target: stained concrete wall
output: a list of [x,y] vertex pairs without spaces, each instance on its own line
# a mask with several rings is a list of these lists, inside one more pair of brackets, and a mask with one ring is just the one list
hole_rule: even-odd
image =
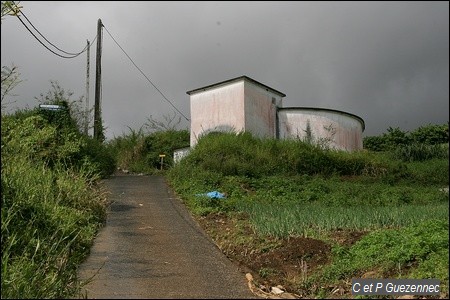
[[277,92],[244,76],[235,79],[189,92],[190,97],[191,125],[190,146],[194,146],[202,135],[217,131],[224,132],[237,132],[246,131],[260,137],[276,137],[276,118],[277,106],[282,106],[282,98],[284,94]]
[[204,134],[216,131],[234,131],[239,132],[245,130],[244,97],[244,81],[232,83],[224,86],[220,86],[204,91],[196,93],[190,95],[191,125],[190,143],[191,147],[195,145],[200,137]]
[[335,149],[350,151],[363,149],[362,136],[365,125],[363,120],[358,116],[345,112],[329,109],[300,107],[282,108],[282,101],[284,94],[245,76],[236,78],[187,92],[190,96],[191,122],[190,146],[194,146],[202,135],[212,132],[237,132],[246,131],[260,137],[309,139],[313,142],[322,144]]
[[276,120],[277,108],[282,106],[282,96],[269,90],[246,80],[244,89],[245,99],[245,130],[259,137],[265,137],[276,138]]
[[[352,151],[361,150],[363,147],[362,136],[365,126],[364,121],[360,118],[354,115],[348,113],[335,110],[315,108],[282,108],[278,110],[279,128],[279,137],[287,139],[296,138],[304,140],[308,140],[308,138],[313,142],[321,144],[339,150]],[[310,134],[308,135],[308,125]]]

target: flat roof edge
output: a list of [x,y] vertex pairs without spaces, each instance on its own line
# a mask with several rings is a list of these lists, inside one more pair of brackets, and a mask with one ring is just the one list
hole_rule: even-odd
[[281,96],[282,97],[286,97],[286,95],[285,94],[274,89],[251,78],[247,76],[243,75],[235,78],[224,81],[210,85],[185,92],[189,95],[195,94],[201,92],[212,89],[213,88],[225,85],[235,82],[243,80],[246,80],[260,86],[277,94]]
[[279,106],[278,111],[287,110],[308,110],[325,111],[334,112],[350,116],[360,121],[362,125],[362,129],[364,132],[365,128],[365,124],[364,120],[360,117],[354,114],[343,111],[338,110],[334,109],[325,108],[309,107],[280,107]]

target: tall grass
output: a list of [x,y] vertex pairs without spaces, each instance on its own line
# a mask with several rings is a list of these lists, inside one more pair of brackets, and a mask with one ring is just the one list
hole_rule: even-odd
[[370,167],[374,169],[382,168],[382,162],[373,160],[369,155],[356,155],[350,156],[347,152],[326,150],[314,145],[297,140],[280,140],[255,138],[249,133],[244,132],[238,134],[228,133],[209,135],[201,138],[195,148],[186,159],[184,164],[196,166],[206,171],[212,171],[225,175],[246,176],[256,178],[277,174],[289,175],[304,174],[311,175],[315,174],[330,175],[336,174],[345,175],[358,175],[364,172],[365,168]]
[[183,148],[189,146],[189,132],[186,130],[170,130],[158,131],[150,133],[146,133],[143,129],[136,130],[130,129],[130,133],[113,139],[108,144],[109,151],[114,154],[119,167],[136,173],[141,173],[152,174],[157,172],[161,169],[160,160],[160,153],[165,155],[163,168],[166,169],[173,165],[173,153],[175,149]]
[[[430,155],[417,148],[408,153],[380,152],[363,151],[350,153],[319,148],[300,141],[281,141],[255,138],[248,134],[226,134],[204,136],[189,155],[171,169],[167,175],[173,187],[195,214],[225,213],[232,217],[234,212],[247,217],[247,221],[260,238],[269,236],[287,239],[292,236],[308,236],[328,240],[336,230],[371,232],[355,246],[332,245],[331,263],[326,265],[299,285],[299,293],[321,298],[334,297],[328,287],[344,286],[353,276],[362,276],[365,272],[382,269],[380,276],[388,276],[414,278],[439,278],[443,284],[443,290],[448,292],[448,193],[441,188],[448,187],[448,159],[435,152]],[[208,199],[196,195],[214,190],[227,193],[227,199]],[[241,238],[235,237],[235,243],[239,244]],[[427,146],[424,151],[432,149]]]
[[347,278],[360,277],[369,270],[376,270],[372,276],[376,278],[383,278],[387,276],[391,278],[401,278],[424,279],[439,278],[441,282],[440,290],[442,294],[448,293],[449,275],[448,269],[449,259],[448,253],[449,239],[448,233],[449,227],[448,220],[442,220],[430,219],[399,229],[376,230],[369,233],[351,247],[335,246],[332,250],[332,259],[333,263],[328,265],[301,284],[302,288],[315,289],[317,294],[327,294],[331,292],[330,287],[337,285],[349,285]]
[[98,161],[99,157],[108,157],[105,153],[97,155],[86,155],[86,140],[74,130],[62,124],[54,124],[34,110],[30,113],[20,113],[16,115],[2,116],[1,152],[2,156],[1,180],[2,198],[1,211],[2,283],[1,298],[67,298],[75,295],[79,288],[76,272],[77,267],[87,255],[97,230],[105,220],[106,199],[103,190],[97,185],[105,166],[112,165],[110,161]]
[[76,268],[88,252],[95,234],[105,217],[105,199],[101,191],[90,186],[91,178],[87,178],[82,174],[75,174],[60,167],[55,170],[50,170],[44,166],[38,166],[31,164],[22,158],[18,158],[2,164],[2,273],[2,298],[64,298],[74,293],[77,287],[76,276]]
[[305,204],[282,205],[274,203],[270,204],[256,203],[248,203],[239,205],[240,210],[249,214],[251,223],[257,233],[263,236],[272,236],[284,238],[291,236],[306,236],[312,234],[318,234],[339,229],[346,229],[364,231],[383,228],[397,228],[412,225],[424,221],[432,219],[441,220],[448,220],[448,204],[430,205],[407,205],[391,207],[392,206],[357,206],[347,207],[343,206],[333,207],[323,205]]
[[449,159],[448,148],[448,144],[442,144],[430,145],[415,143],[398,147],[394,151],[394,156],[399,159],[409,162],[416,161],[423,161],[433,159]]
[[203,137],[190,154],[169,172],[168,176],[175,189],[186,198],[187,202],[205,212],[216,211],[222,207],[216,203],[212,204],[213,209],[200,209],[208,203],[200,203],[191,195],[219,189],[231,196],[228,202],[240,203],[242,199],[250,197],[256,203],[274,202],[278,204],[286,202],[317,203],[330,206],[380,206],[414,204],[423,205],[446,201],[446,195],[439,192],[439,188],[448,184],[448,161],[437,159],[420,162],[405,163],[383,153],[363,152],[350,153],[339,151],[324,150],[299,141],[278,141],[271,139],[257,139],[247,133],[235,135],[229,133]]

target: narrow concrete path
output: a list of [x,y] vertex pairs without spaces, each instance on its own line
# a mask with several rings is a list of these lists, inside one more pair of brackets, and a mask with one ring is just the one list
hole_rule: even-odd
[[80,267],[79,272],[80,279],[94,278],[84,288],[81,297],[110,299],[117,298],[212,298],[257,298],[248,288],[245,274],[226,258],[192,218],[184,206],[169,189],[163,176],[148,176],[118,175],[104,181],[110,193],[109,198],[112,202],[108,212],[107,222],[95,240],[90,256]]

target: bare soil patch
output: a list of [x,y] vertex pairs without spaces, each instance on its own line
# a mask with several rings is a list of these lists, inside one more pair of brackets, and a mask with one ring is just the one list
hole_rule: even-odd
[[[242,269],[252,274],[259,288],[266,291],[270,291],[270,287],[279,286],[292,293],[298,293],[298,284],[319,268],[330,262],[331,252],[331,242],[327,242],[317,239],[306,237],[292,237],[285,239],[270,237],[263,238],[256,235],[250,225],[246,216],[242,215],[231,218],[224,214],[209,214],[208,216],[198,218],[198,222],[202,227],[213,239],[221,250]],[[363,236],[366,232],[339,230],[332,234],[331,239],[339,244],[348,246],[353,244]]]

